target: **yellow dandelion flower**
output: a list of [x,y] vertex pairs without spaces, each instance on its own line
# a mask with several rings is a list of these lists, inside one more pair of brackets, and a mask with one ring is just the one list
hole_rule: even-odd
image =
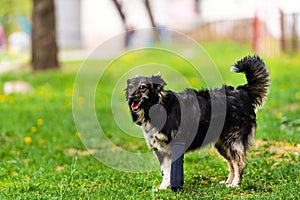
[[25,144],[30,144],[32,142],[32,138],[28,136],[27,135],[24,139]]
[[33,133],[37,131],[37,128],[34,126],[31,127],[31,132],[33,132]]
[[44,123],[43,119],[38,119],[37,122],[38,127],[39,126],[43,125],[43,121]]
[[0,103],[7,101],[6,100],[6,95],[4,95],[0,94]]
[[23,175],[22,178],[25,179],[29,180],[30,178],[31,177],[27,175]]
[[277,120],[278,119],[281,119],[283,116],[284,115],[280,112],[279,111],[276,115]]
[[67,97],[71,97],[73,94],[73,88],[68,88],[65,90],[65,94]]
[[190,78],[189,81],[192,86],[196,86],[198,83],[198,78],[197,80],[194,76],[193,78]]

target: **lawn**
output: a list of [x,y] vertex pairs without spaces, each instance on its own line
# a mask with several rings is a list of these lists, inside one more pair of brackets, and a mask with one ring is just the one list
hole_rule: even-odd
[[[168,88],[179,91],[187,85],[196,88],[205,88],[206,77],[198,78],[197,73],[191,66],[191,62],[171,54],[162,55],[161,51],[144,51],[126,55],[111,62],[96,84],[95,100],[90,101],[75,95],[73,108],[72,99],[76,75],[80,65],[101,71],[107,65],[107,60],[93,60],[85,62],[63,62],[61,71],[31,72],[21,70],[0,75],[0,87],[1,89],[5,81],[23,80],[31,83],[35,93],[26,95],[17,94],[11,95],[3,95],[0,89],[0,157],[0,199],[154,199],[237,199],[241,198],[258,199],[298,199],[300,183],[300,115],[300,72],[300,54],[286,54],[276,57],[263,57],[271,72],[272,81],[269,98],[264,107],[257,112],[257,127],[256,143],[249,154],[247,167],[244,172],[243,185],[239,188],[228,188],[217,183],[227,178],[227,164],[212,150],[197,151],[187,154],[185,158],[185,183],[183,191],[176,193],[169,190],[163,191],[154,190],[161,182],[159,166],[146,146],[139,128],[131,122],[123,93],[127,78],[139,72],[149,74],[159,71],[168,83]],[[253,53],[248,46],[225,41],[221,42],[209,42],[202,44],[215,63],[223,81],[234,86],[245,83],[245,78],[241,75],[229,72],[229,67],[240,58]],[[75,124],[73,116],[95,104],[96,118],[104,132],[97,137],[97,129],[90,126],[89,116],[79,116],[80,121]],[[144,165],[133,160],[126,160],[118,153],[120,149],[140,154],[151,155]],[[142,172],[132,172],[138,164]],[[75,127],[83,129],[88,132],[79,131]],[[132,66],[143,66],[133,70]],[[192,61],[196,55],[190,55]],[[84,91],[90,92],[86,86]],[[103,138],[109,139],[107,143]]]

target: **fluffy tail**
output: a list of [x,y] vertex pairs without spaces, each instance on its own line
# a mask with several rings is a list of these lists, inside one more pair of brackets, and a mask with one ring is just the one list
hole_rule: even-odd
[[269,92],[268,88],[270,80],[269,73],[268,69],[267,69],[265,64],[261,58],[259,56],[255,55],[256,56],[248,56],[239,61],[231,67],[231,71],[245,73],[248,84],[238,87],[245,90],[249,93],[250,97],[251,103],[254,107],[261,106],[263,105],[266,99]]

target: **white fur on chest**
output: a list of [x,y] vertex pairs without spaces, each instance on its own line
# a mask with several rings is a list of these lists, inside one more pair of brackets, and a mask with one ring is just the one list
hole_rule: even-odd
[[152,149],[156,149],[160,151],[162,151],[166,150],[166,149],[168,138],[166,135],[160,132],[154,127],[149,123],[146,123],[141,126],[141,127],[143,131],[148,147]]

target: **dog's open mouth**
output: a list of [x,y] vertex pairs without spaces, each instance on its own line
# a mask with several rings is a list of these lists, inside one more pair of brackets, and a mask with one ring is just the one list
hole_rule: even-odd
[[142,102],[143,101],[134,101],[133,103],[132,101],[131,108],[131,109],[135,111],[136,110],[138,110]]

